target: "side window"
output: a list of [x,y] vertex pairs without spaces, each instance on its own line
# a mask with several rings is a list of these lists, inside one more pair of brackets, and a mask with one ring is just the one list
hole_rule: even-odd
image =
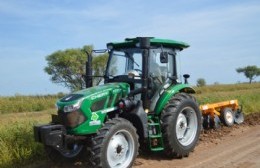
[[150,72],[149,76],[150,75],[154,78],[155,82],[162,84],[166,80],[167,76],[168,63],[161,63],[160,60],[160,52],[157,51],[159,50],[153,50],[151,55],[150,64],[150,68],[149,66]]
[[[110,61],[110,63],[109,74],[115,76],[124,74],[126,70],[127,58],[126,60],[125,53],[123,52],[115,52],[114,55]],[[119,66],[120,65],[122,66]]]
[[142,70],[142,54],[140,53],[134,53],[133,55],[134,63],[135,61],[134,65],[134,69]]

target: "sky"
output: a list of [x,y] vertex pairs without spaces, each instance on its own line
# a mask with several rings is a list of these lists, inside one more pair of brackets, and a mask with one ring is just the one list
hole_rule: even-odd
[[[165,38],[183,41],[190,44],[190,48],[183,50],[180,54],[180,62],[179,73],[183,74],[187,73],[191,75],[189,82],[195,86],[197,78],[204,78],[209,85],[217,82],[223,84],[228,84],[248,81],[243,74],[238,74],[234,69],[250,65],[260,66],[260,0],[220,0],[216,1],[210,0],[127,0],[98,0],[94,1],[88,0],[10,0],[0,0],[0,96],[8,96],[19,94],[27,95],[44,94],[54,94],[60,92],[69,92],[69,90],[50,81],[50,77],[43,70],[47,63],[45,57],[58,50],[64,50],[70,48],[79,48],[85,45],[94,45],[95,49],[105,48],[107,42],[116,41],[121,41],[128,37],[144,36]],[[255,80],[260,82],[260,76]]]

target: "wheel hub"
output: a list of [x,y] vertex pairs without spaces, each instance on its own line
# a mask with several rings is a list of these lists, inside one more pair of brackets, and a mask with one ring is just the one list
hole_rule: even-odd
[[128,132],[119,132],[115,134],[114,134],[110,140],[107,151],[107,159],[110,166],[111,167],[119,168],[123,168],[131,162],[131,159],[133,155],[133,140],[130,136]]
[[232,112],[227,112],[226,115],[226,120],[230,123],[232,123],[233,119],[233,117]]
[[116,149],[117,154],[120,154],[121,153],[123,149],[121,145],[118,145]]
[[190,145],[193,141],[196,135],[197,127],[197,116],[192,108],[188,107],[186,108],[184,108],[179,114],[177,118],[176,129],[176,135],[179,142],[180,143],[185,146],[186,146]]
[[177,124],[177,136],[181,139],[182,139],[186,129],[187,125],[187,120],[184,114],[180,113],[178,117]]

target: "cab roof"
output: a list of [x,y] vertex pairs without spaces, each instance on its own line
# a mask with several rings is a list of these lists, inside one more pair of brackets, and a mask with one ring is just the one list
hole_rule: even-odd
[[[189,44],[179,41],[168,39],[164,39],[152,37],[149,37],[150,41],[150,45],[153,46],[160,47],[160,46],[172,48],[177,48],[181,50],[189,47]],[[113,49],[127,48],[136,47],[136,45],[139,41],[140,36],[135,38],[126,38],[125,41],[121,42],[113,42],[107,43],[107,47],[110,48],[112,45]]]

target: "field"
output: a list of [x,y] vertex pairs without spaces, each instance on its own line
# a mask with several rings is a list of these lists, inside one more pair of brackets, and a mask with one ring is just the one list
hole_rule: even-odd
[[0,114],[14,113],[25,112],[30,112],[41,111],[53,108],[55,108],[55,101],[59,98],[65,96],[61,93],[57,95],[49,95],[43,96],[39,95],[33,96],[26,96],[18,95],[7,97],[0,97]]
[[[39,109],[33,110],[33,105],[27,106],[30,108],[26,108],[18,110],[15,108],[26,106],[26,104],[32,104],[33,101],[37,102],[36,98],[32,96],[30,97],[19,96],[19,99],[7,97],[0,98],[0,105],[1,109],[0,120],[0,166],[1,168],[14,167],[22,167],[27,165],[33,162],[46,159],[41,145],[34,142],[33,137],[32,128],[34,124],[50,122],[50,113],[55,113],[54,104],[58,96],[38,96],[39,100],[38,105],[42,106],[39,104],[49,102],[49,106],[45,105],[43,109],[50,109],[45,111],[37,112],[29,112],[32,111],[39,111]],[[255,113],[260,113],[260,83],[253,83],[255,84],[218,85],[196,88],[198,93],[196,96],[198,100],[201,104],[215,102],[225,100],[234,99],[238,99],[240,104],[242,104],[246,114]]]

